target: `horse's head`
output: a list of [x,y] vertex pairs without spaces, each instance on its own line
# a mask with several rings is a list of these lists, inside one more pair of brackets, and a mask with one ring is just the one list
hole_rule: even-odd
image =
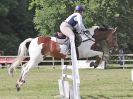
[[103,40],[105,40],[107,43],[109,47],[111,52],[112,52],[112,51],[115,47],[115,50],[118,46],[117,41],[117,32],[116,34],[117,27],[115,28],[102,27],[98,27],[100,28],[96,28],[94,31],[94,33],[93,37],[95,38],[96,42]]

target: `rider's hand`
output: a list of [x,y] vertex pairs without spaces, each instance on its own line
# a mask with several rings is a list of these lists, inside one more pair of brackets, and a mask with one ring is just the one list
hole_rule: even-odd
[[87,29],[83,31],[86,33],[88,33],[91,32]]

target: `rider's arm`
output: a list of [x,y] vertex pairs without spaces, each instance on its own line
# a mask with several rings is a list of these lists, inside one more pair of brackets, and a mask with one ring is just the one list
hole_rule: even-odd
[[79,13],[77,16],[77,20],[79,27],[80,32],[81,31],[85,31],[86,29],[83,23],[82,17]]

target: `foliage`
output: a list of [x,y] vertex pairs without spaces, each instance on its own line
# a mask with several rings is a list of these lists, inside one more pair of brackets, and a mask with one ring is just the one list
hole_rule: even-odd
[[0,40],[1,44],[0,45],[0,49],[3,49],[4,47],[4,53],[5,51],[6,55],[11,55],[9,54],[14,53],[15,50],[17,54],[16,44],[18,47],[19,43],[18,44],[19,40],[15,35],[14,37],[13,33],[9,35],[8,34],[4,34],[0,33]]
[[72,13],[73,10],[70,10],[74,8],[73,1],[71,0],[61,0],[63,1],[57,0],[32,0],[31,5],[30,3],[31,7],[36,7],[34,21],[36,25],[36,29],[40,31],[40,34],[52,34],[56,31],[59,31],[59,28],[60,24],[66,17],[67,16],[71,13]]
[[[123,0],[125,1],[117,0],[111,0],[113,1],[107,0],[61,0],[63,1],[57,0],[30,0],[30,9],[33,8],[35,9],[35,14],[34,21],[36,25],[36,29],[40,31],[40,34],[48,34],[50,35],[59,30],[60,23],[68,16],[73,13],[74,9],[74,8],[77,4],[81,4],[85,6],[86,9],[84,17],[84,22],[86,27],[90,27],[94,25],[106,25],[112,27],[118,27],[118,39],[119,45],[125,47],[123,48],[128,48],[129,46],[127,45],[133,46],[133,44],[131,44],[132,38],[130,37],[133,37],[132,31],[133,25],[133,18],[132,20],[133,14],[133,4],[132,0]],[[128,42],[127,40],[128,38]]]
[[[29,37],[35,37],[39,34],[40,35],[48,34],[46,35],[53,35],[53,33],[58,31],[61,29],[59,29],[61,22],[65,20],[66,16],[67,17],[74,12],[74,7],[79,4],[81,4],[85,6],[85,12],[83,17],[86,28],[88,28],[94,25],[107,25],[111,27],[118,27],[117,34],[118,32],[118,41],[119,45],[125,48],[127,52],[128,53],[133,52],[133,44],[132,39],[133,35],[132,31],[133,27],[133,4],[132,0],[123,0],[125,1],[119,0],[68,0],[0,0],[0,33],[1,37],[0,41],[0,50],[4,50],[6,52],[4,53],[12,54],[16,54],[17,52],[18,44],[25,39]],[[15,45],[7,45],[6,42],[10,40],[6,37],[7,35],[12,38],[17,40],[11,40],[10,43]],[[10,50],[14,48],[14,52]],[[29,7],[30,11],[28,9]]]
[[22,41],[28,37],[34,37],[38,34],[35,34],[34,25],[32,19],[33,21],[33,11],[28,11],[28,0],[1,0],[0,3],[0,42],[0,49],[4,51],[5,53],[5,55],[12,55],[17,54],[17,52],[18,44]]
[[7,16],[9,12],[15,8],[16,8],[16,7],[18,4],[17,0],[1,0],[0,3],[0,16]]
[[99,6],[97,10],[94,14],[96,16],[95,21],[96,22],[98,22],[98,24],[104,24],[118,27],[118,37],[119,45],[125,48],[128,48],[128,43],[131,46],[133,46],[132,40],[133,34],[132,35],[133,22],[133,18],[132,20],[133,14],[133,2],[130,0],[123,0],[125,1],[117,0],[111,0],[113,1],[107,0],[96,0],[99,4]]

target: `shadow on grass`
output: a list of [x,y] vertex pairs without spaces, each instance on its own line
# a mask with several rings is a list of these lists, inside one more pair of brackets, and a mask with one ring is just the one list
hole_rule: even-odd
[[133,67],[108,67],[105,69],[133,69]]
[[81,96],[81,99],[123,99],[127,98],[125,99],[130,98],[131,99],[132,98],[133,99],[133,96],[132,95],[122,96],[115,96],[109,97],[102,95],[90,96],[92,95],[88,95],[84,96]]
[[107,97],[103,95],[99,95],[95,96],[88,95],[86,96],[82,96],[81,99],[112,99],[114,98]]

